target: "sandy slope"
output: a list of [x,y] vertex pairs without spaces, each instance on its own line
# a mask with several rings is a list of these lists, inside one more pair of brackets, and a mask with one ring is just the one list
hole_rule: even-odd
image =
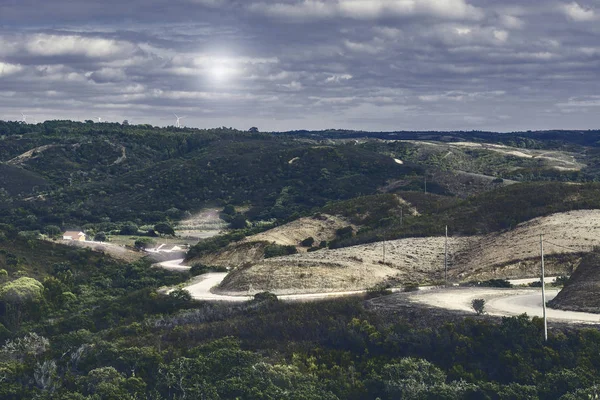
[[299,246],[300,242],[309,237],[313,237],[316,246],[323,240],[329,241],[335,238],[336,230],[351,224],[343,218],[324,214],[317,217],[305,217],[258,234],[247,237],[239,242],[233,243],[219,251],[187,262],[188,264],[201,263],[207,265],[215,265],[233,267],[238,267],[250,262],[254,263],[263,259],[265,246],[271,243],[297,246],[299,252],[303,252],[308,249]]
[[335,236],[335,231],[346,226],[351,225],[348,221],[340,217],[325,214],[321,214],[321,217],[307,217],[296,220],[286,224],[252,236],[245,238],[243,242],[255,242],[264,241],[281,245],[297,245],[303,240],[309,237],[313,237],[317,246],[320,241],[333,239]]
[[[221,289],[226,292],[271,290],[280,293],[290,293],[314,291],[352,290],[368,288],[390,279],[403,283],[414,282],[425,284],[443,279],[444,251],[444,238],[440,237],[396,239],[386,243],[386,259],[383,265],[383,243],[377,243],[332,250],[323,250],[264,260],[233,272],[223,283]],[[538,218],[517,226],[511,231],[483,236],[449,238],[449,277],[453,281],[481,280],[495,278],[525,278],[537,275],[539,268],[539,233],[545,233],[545,247],[547,274],[552,275],[563,275],[578,264],[580,252],[589,251],[595,245],[600,245],[600,210],[580,210]]]
[[[570,254],[590,251],[592,247],[600,245],[600,210],[578,210],[541,217],[518,225],[515,229],[501,233],[487,235],[480,238],[473,237],[468,240],[465,247],[456,254],[456,268],[452,274],[458,278],[472,277],[476,278],[481,274],[489,276],[490,271],[495,271],[497,277],[520,277],[518,265],[514,265],[515,261],[531,259],[535,260],[534,265],[539,263],[540,252],[539,235],[544,233],[545,249],[545,255],[551,255]],[[550,259],[548,273],[565,273],[559,270],[552,270],[555,266]]]
[[[444,237],[432,237],[428,238],[411,238],[385,242],[385,264],[383,258],[383,242],[331,250],[323,250],[264,260],[254,265],[234,272],[223,282],[221,288],[224,292],[233,291],[256,291],[269,290],[281,293],[291,293],[313,291],[355,290],[367,288],[390,279],[402,282],[428,283],[437,280],[443,279],[444,253]],[[454,252],[465,244],[465,238],[449,238],[449,252]]]

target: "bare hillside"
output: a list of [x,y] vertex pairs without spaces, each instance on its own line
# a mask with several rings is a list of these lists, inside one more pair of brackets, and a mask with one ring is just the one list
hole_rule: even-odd
[[[258,291],[269,290],[277,293],[318,292],[361,289],[367,288],[388,280],[393,280],[402,283],[415,283],[426,284],[443,279],[444,253],[444,237],[432,237],[428,238],[411,238],[385,242],[385,263],[383,259],[383,242],[331,250],[323,250],[264,260],[254,265],[232,272],[221,286],[221,291]],[[463,247],[467,238],[449,238],[449,249],[452,253]]]
[[309,237],[313,237],[316,244],[324,240],[330,240],[334,238],[336,234],[336,230],[351,225],[346,219],[331,215],[321,214],[317,216],[302,218],[258,234],[245,238],[243,242],[261,242],[261,241],[283,245],[291,245],[296,246],[303,240]]
[[314,240],[315,244],[335,238],[337,229],[351,225],[346,219],[325,214],[321,214],[313,217],[302,218],[258,234],[247,237],[241,241],[229,245],[223,249],[211,254],[205,255],[196,259],[188,260],[187,264],[201,263],[207,265],[215,265],[231,267],[238,267],[247,263],[254,263],[263,259],[265,247],[269,244],[288,245],[297,246],[299,252],[304,252],[308,249],[300,247],[300,242],[311,236]]
[[[363,289],[388,280],[400,283],[417,283],[424,284],[438,282],[443,279],[444,252],[444,237],[431,237],[427,238],[409,238],[386,242],[385,264],[383,258],[383,242],[331,250],[323,250],[258,261],[253,265],[232,272],[222,285],[221,290],[230,292],[270,290],[279,293],[287,293]],[[518,225],[515,229],[501,233],[482,236],[460,237],[449,238],[449,278],[453,281],[483,280],[494,278],[519,278],[537,276],[539,269],[539,234],[544,232],[547,273],[559,275],[572,271],[578,264],[583,253],[600,244],[600,210],[580,210],[543,217]]]
[[492,277],[513,278],[525,277],[532,274],[531,267],[537,272],[540,254],[539,235],[543,233],[545,242],[545,254],[556,258],[549,257],[548,274],[562,274],[572,267],[578,260],[567,256],[589,251],[595,246],[600,245],[600,210],[578,210],[541,217],[518,225],[515,229],[505,232],[487,235],[479,238],[472,238],[456,256],[456,268],[452,275],[459,279],[480,279]]

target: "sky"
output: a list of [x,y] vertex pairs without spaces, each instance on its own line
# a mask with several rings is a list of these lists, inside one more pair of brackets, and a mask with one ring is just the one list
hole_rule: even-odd
[[600,129],[600,0],[557,1],[529,0],[187,0],[0,0],[0,120],[21,120],[24,112],[29,122],[57,119],[114,121],[163,126],[174,125],[177,113],[183,126],[203,128],[226,126],[245,130],[255,125],[262,131],[345,129],[380,131],[419,130],[481,130],[504,131],[558,129]]

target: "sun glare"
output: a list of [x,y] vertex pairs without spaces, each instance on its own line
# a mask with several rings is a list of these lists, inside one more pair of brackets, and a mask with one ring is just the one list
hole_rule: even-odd
[[239,72],[235,61],[236,60],[230,57],[210,57],[203,60],[203,65],[207,78],[211,84],[218,85],[224,85],[232,81]]

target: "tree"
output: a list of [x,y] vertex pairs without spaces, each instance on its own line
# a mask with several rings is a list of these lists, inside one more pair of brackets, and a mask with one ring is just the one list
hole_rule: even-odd
[[251,127],[248,131],[248,132],[253,133],[258,133],[259,131],[260,130],[256,127]]
[[42,300],[44,289],[44,285],[35,279],[27,277],[23,277],[7,283],[0,286],[0,303],[4,303],[5,317],[7,324],[16,328],[19,326],[23,315],[28,313],[39,317],[40,308],[38,303]]
[[481,315],[484,314],[485,302],[485,300],[484,299],[473,299],[471,305],[472,303],[472,307],[477,314],[477,315]]
[[231,228],[234,229],[243,229],[247,227],[247,222],[245,216],[240,213],[237,213],[232,219],[230,223]]
[[315,241],[313,237],[309,237],[301,241],[301,246],[306,247],[311,247],[314,243]]
[[162,235],[168,235],[175,236],[175,231],[168,223],[162,222],[157,224],[154,227],[154,231],[155,231]]
[[152,246],[155,245],[155,241],[149,238],[138,238],[134,243],[134,245],[137,249],[142,250]]
[[134,235],[138,233],[138,225],[132,222],[126,222],[122,227],[120,231],[121,236],[122,235]]
[[101,242],[105,242],[107,239],[105,232],[99,232],[94,236],[94,240],[97,241]]
[[48,236],[53,237],[57,237],[61,235],[62,231],[59,226],[53,225],[47,225],[44,229],[44,231]]

